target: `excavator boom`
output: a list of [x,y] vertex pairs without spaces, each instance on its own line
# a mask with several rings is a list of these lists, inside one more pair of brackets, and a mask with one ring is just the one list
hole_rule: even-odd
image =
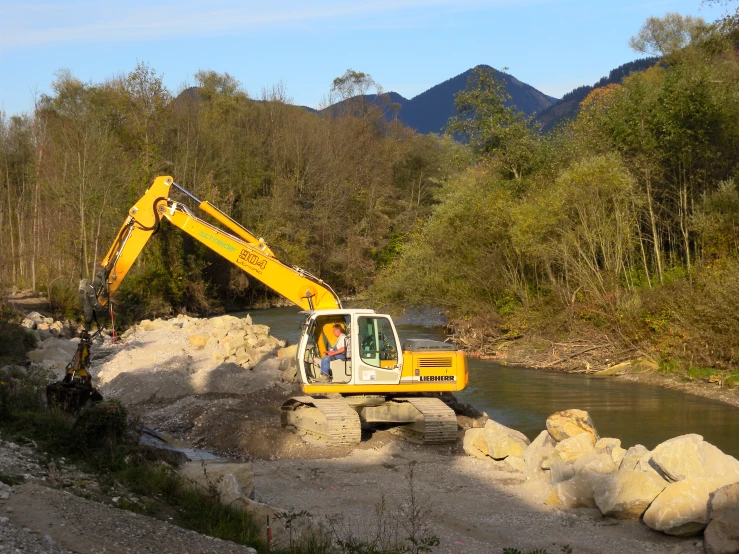
[[[166,220],[226,259],[251,276],[259,280],[304,310],[319,310],[341,308],[341,303],[337,295],[325,282],[296,266],[288,265],[278,260],[263,240],[257,238],[235,221],[206,201],[202,202],[174,182],[171,176],[158,177],[147,191],[129,211],[128,215],[96,273],[93,283],[84,280],[79,287],[87,321],[91,320],[93,311],[102,309],[126,276],[151,236],[158,228],[162,220]],[[186,206],[170,199],[170,192],[173,185],[198,203],[198,207],[228,228],[230,233],[219,229],[194,215]]]

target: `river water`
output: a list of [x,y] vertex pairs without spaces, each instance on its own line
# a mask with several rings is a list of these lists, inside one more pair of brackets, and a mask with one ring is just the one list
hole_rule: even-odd
[[[455,394],[459,399],[471,404],[498,422],[521,431],[532,439],[545,427],[545,420],[551,413],[571,408],[579,408],[589,412],[601,436],[620,438],[625,448],[641,443],[650,449],[665,440],[685,433],[697,433],[727,453],[739,458],[739,409],[724,403],[651,385],[621,381],[615,378],[571,374],[500,365],[490,361],[470,359],[469,364],[470,384],[466,390]],[[270,325],[272,335],[295,344],[300,336],[301,315],[295,307],[251,311],[254,323]],[[439,320],[434,314],[417,314],[413,317],[395,318],[401,341],[407,338],[444,339],[443,332],[431,326]]]

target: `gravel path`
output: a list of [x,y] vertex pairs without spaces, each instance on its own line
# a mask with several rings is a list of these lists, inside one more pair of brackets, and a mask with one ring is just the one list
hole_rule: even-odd
[[154,519],[81,498],[66,492],[33,484],[15,486],[15,491],[5,503],[4,510],[12,525],[3,527],[13,530],[9,533],[10,540],[19,541],[25,534],[28,546],[26,550],[12,542],[8,543],[15,548],[20,548],[22,552],[67,552],[136,554],[141,553],[182,554],[250,553],[252,549],[229,542],[209,537]]

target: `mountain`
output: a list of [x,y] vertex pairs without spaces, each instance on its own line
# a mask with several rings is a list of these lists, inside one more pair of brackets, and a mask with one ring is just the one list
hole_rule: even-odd
[[636,60],[622,65],[610,71],[608,76],[602,78],[592,86],[581,86],[566,94],[559,101],[537,113],[536,120],[542,127],[542,131],[546,132],[552,129],[562,122],[573,117],[578,113],[580,103],[594,90],[610,84],[622,83],[623,79],[632,73],[642,71],[659,63],[660,57],[650,57]]
[[[406,98],[395,92],[389,92],[379,97],[375,95],[365,95],[365,101],[380,104],[386,108],[389,115],[396,113],[401,122],[421,133],[440,133],[447,124],[450,118],[457,113],[454,103],[454,95],[466,87],[469,76],[477,68],[473,68],[441,83],[410,99]],[[520,81],[511,75],[493,69],[506,84],[506,89],[512,98],[509,103],[527,115],[533,115],[553,105],[558,99],[546,95],[529,85]],[[341,102],[325,109],[330,110],[341,106]],[[494,69],[485,65],[476,67]],[[391,103],[388,107],[388,99]]]

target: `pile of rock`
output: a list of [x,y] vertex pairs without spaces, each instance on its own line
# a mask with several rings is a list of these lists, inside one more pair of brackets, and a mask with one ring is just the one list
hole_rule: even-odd
[[240,318],[228,315],[209,318],[195,318],[181,315],[173,319],[144,320],[124,333],[120,344],[113,348],[105,359],[94,360],[91,370],[94,382],[104,396],[117,398],[127,406],[175,400],[208,393],[230,394],[268,389],[278,385],[282,387],[280,364],[277,354],[286,344],[269,334],[269,327],[253,323],[249,316]]
[[269,335],[269,326],[254,324],[249,314],[243,318],[227,315],[205,319],[191,318],[185,315],[179,315],[176,319],[143,320],[124,334],[123,339],[137,332],[164,329],[177,330],[181,329],[198,331],[188,336],[189,345],[197,349],[203,349],[207,346],[213,346],[211,354],[212,361],[217,364],[228,362],[237,364],[243,367],[253,366],[266,357],[276,354],[279,349],[285,347],[285,342]]
[[57,321],[50,317],[46,317],[39,313],[34,311],[27,314],[20,325],[34,334],[39,342],[52,337],[63,338],[76,336],[77,332],[77,325],[71,320]]
[[37,348],[31,351],[27,355],[30,367],[17,365],[0,368],[0,374],[13,378],[21,379],[27,377],[29,373],[37,374],[40,370],[46,376],[51,379],[59,378],[64,374],[66,366],[70,363],[77,349],[79,339],[70,337],[75,337],[78,331],[76,323],[68,320],[58,321],[34,311],[27,314],[20,325],[35,336],[37,341]]
[[547,431],[542,431],[532,443],[519,432],[489,420],[483,429],[470,429],[464,435],[464,450],[471,455],[505,462],[511,468],[551,484],[551,491],[546,502],[571,508],[584,507],[597,507],[603,515],[619,519],[642,519],[650,528],[672,535],[684,537],[696,535],[706,529],[706,546],[709,552],[739,552],[739,461],[694,434],[677,437],[664,442],[651,451],[640,444],[625,450],[617,438],[600,438],[588,413],[581,410],[569,410],[553,414],[546,421]]

